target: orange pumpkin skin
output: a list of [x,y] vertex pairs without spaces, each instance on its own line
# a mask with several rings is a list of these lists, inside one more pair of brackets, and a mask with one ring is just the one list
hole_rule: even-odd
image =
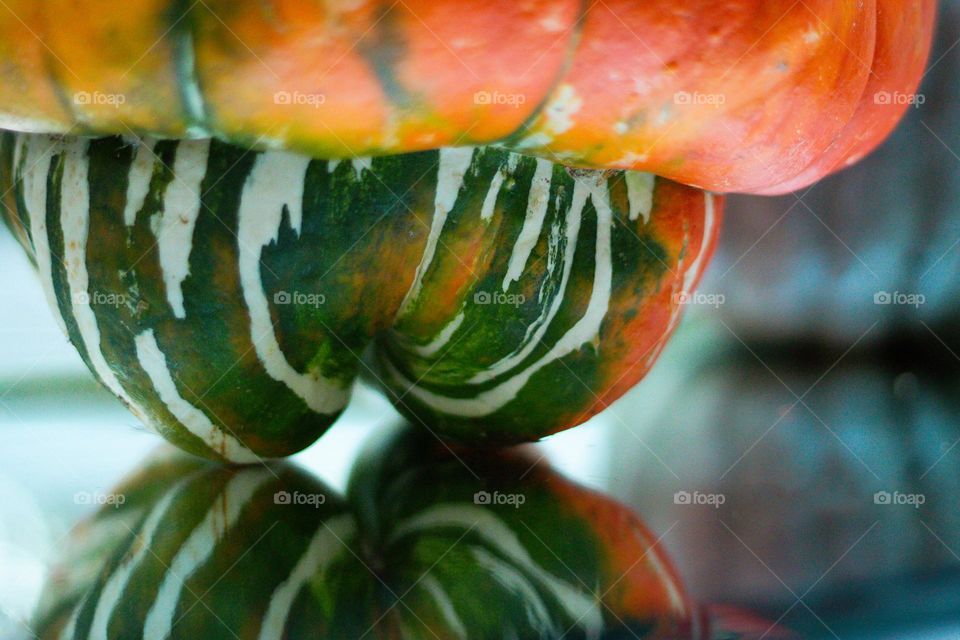
[[[281,147],[328,158],[400,153],[446,146],[495,143],[571,165],[647,171],[710,190],[773,193],[799,188],[863,156],[883,139],[909,104],[902,98],[914,92],[931,44],[935,0],[686,0],[609,0],[601,4],[574,0],[411,0],[404,2],[303,3],[296,0],[257,2],[214,0],[193,5],[169,0],[131,0],[118,7],[99,0],[10,0],[0,12],[0,126],[18,130],[83,133],[144,134],[173,138],[212,136],[253,147]],[[875,99],[880,92],[895,97],[886,103]]]
[[[856,163],[871,151],[891,133],[911,105],[928,59],[932,42],[936,9],[936,2],[904,2],[900,0],[877,0],[877,35],[872,67],[865,90],[854,115],[831,145],[805,170],[790,180],[759,192],[773,195],[796,190],[813,183],[831,172]],[[917,33],[929,34],[926,39],[914,38]]]

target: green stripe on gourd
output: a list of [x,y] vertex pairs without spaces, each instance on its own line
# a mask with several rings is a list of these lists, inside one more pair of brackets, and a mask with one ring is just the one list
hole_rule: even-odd
[[[25,247],[30,246],[30,240],[28,226],[19,216],[25,209],[17,205],[17,192],[14,187],[14,178],[13,171],[0,171],[0,218],[12,232],[15,238]],[[15,153],[15,137],[0,131],[0,167],[13,167],[18,165],[18,159]]]
[[676,323],[680,307],[670,295],[691,289],[716,231],[714,196],[642,174],[574,170],[493,148],[451,149],[352,161],[319,160],[284,152],[256,152],[209,140],[89,139],[5,133],[0,174],[15,185],[15,209],[6,216],[30,231],[28,243],[53,309],[91,370],[144,422],[181,447],[197,454],[241,463],[290,454],[314,442],[344,408],[364,350],[375,341],[382,369],[377,374],[401,410],[454,439],[504,441],[531,440],[583,421],[641,377]]
[[[408,435],[368,447],[367,457],[358,464],[350,485],[351,503],[369,504],[363,524],[374,548],[386,550],[393,588],[404,596],[405,607],[398,607],[395,613],[401,628],[420,630],[404,637],[427,637],[424,624],[441,638],[549,638],[570,637],[597,638],[614,620],[601,602],[603,554],[589,522],[572,514],[543,481],[542,468],[519,480],[532,464],[506,455],[455,456],[439,454],[432,439]],[[495,497],[510,499],[511,503],[495,503]]]
[[348,501],[356,508],[360,525],[372,548],[386,550],[395,591],[407,594],[396,613],[402,627],[422,630],[425,625],[442,638],[599,638],[628,628],[639,637],[684,637],[694,612],[679,579],[642,524],[619,504],[572,483],[533,457],[516,451],[462,450],[455,453],[425,432],[407,427],[373,440],[355,464],[349,483]]
[[[233,629],[245,638],[280,639],[298,593],[313,579],[323,578],[323,570],[338,563],[357,564],[349,550],[356,532],[354,521],[338,498],[326,486],[293,467],[283,465],[232,470],[182,460],[180,465],[151,465],[132,483],[126,483],[113,493],[126,499],[121,505],[105,507],[72,536],[68,556],[82,558],[98,572],[76,579],[69,564],[59,570],[74,586],[62,591],[63,579],[51,582],[36,620],[39,637],[69,639],[218,637]],[[92,544],[90,533],[95,527],[115,530],[112,545]],[[317,599],[328,602],[335,596],[321,583],[313,587]],[[292,496],[311,496],[310,504]],[[129,510],[137,514],[134,520],[124,517]],[[346,573],[355,573],[361,567],[352,565]]]
[[[78,640],[236,637],[243,640],[368,637],[389,639],[541,637],[597,638],[628,627],[640,637],[683,637],[691,616],[690,603],[653,539],[638,535],[644,526],[626,509],[573,484],[527,458],[497,454],[455,458],[427,437],[407,430],[366,455],[350,481],[347,504],[315,479],[290,464],[227,469],[182,456],[163,456],[110,493],[125,500],[104,507],[73,531],[48,583],[34,625],[40,639]],[[522,505],[476,499],[477,491],[523,497]]]

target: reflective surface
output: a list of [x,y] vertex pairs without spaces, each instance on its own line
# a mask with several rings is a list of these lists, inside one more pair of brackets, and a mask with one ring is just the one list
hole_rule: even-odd
[[144,637],[218,637],[228,632],[251,638],[367,637],[384,638],[467,637],[599,637],[606,632],[654,638],[700,638],[700,621],[656,539],[624,508],[595,493],[575,487],[544,465],[519,452],[453,453],[422,431],[408,429],[375,438],[358,462],[344,497],[294,463],[228,469],[167,450],[157,453],[119,486],[92,499],[104,504],[93,518],[76,527],[50,575],[34,621],[40,637],[137,637],[142,628]]
[[[832,369],[756,351],[718,333],[713,321],[693,317],[664,357],[667,364],[611,410],[584,427],[550,439],[522,453],[537,470],[551,463],[556,472],[598,491],[597,500],[617,499],[641,519],[663,560],[674,565],[693,602],[736,605],[763,621],[745,623],[740,613],[728,617],[755,629],[742,637],[777,637],[768,631],[773,620],[813,638],[956,637],[960,535],[956,498],[960,473],[960,434],[955,376],[911,373],[854,350]],[[132,427],[131,419],[102,392],[84,389],[60,390],[45,384],[42,393],[19,387],[4,398],[0,535],[4,637],[26,637],[44,630],[39,612],[56,598],[64,571],[94,579],[110,565],[99,556],[83,562],[70,554],[89,529],[92,512],[114,513],[123,480],[139,473],[157,456],[157,438]],[[349,496],[349,469],[361,448],[371,449],[397,422],[383,398],[364,389],[344,425],[294,460],[311,483],[323,483],[327,496]],[[424,476],[410,486],[419,486],[419,501],[457,484],[436,471],[423,448]],[[453,462],[462,482],[459,499],[469,502],[482,485],[468,472],[477,464]],[[372,491],[377,511],[397,507],[396,492]],[[188,474],[173,472],[154,483],[159,496]],[[522,515],[508,526],[523,531],[535,521],[523,508],[503,507]],[[563,576],[572,561],[565,559],[551,570]],[[521,479],[507,494],[529,491]],[[407,567],[417,577],[430,566]],[[475,578],[473,587],[481,592],[486,582]],[[270,526],[251,520],[246,528]],[[501,460],[491,452],[486,462]]]
[[892,363],[863,348],[812,358],[803,353],[777,354],[731,340],[719,348],[723,335],[707,343],[715,350],[704,365],[679,385],[673,399],[646,418],[639,438],[621,431],[615,438],[612,490],[643,513],[655,530],[669,531],[679,568],[701,599],[754,604],[759,611],[815,638],[916,637],[927,625],[939,631],[930,637],[957,638],[960,597],[960,512],[957,508],[960,478],[960,415],[956,372],[926,372],[921,364]]

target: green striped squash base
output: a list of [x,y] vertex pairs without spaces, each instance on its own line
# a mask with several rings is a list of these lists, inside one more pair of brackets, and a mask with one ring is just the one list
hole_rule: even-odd
[[31,255],[56,318],[93,373],[145,423],[175,444],[195,454],[240,463],[288,455],[314,442],[342,412],[357,374],[365,372],[387,389],[400,411],[444,437],[469,442],[503,443],[532,440],[582,422],[628,390],[649,369],[679,318],[683,294],[691,292],[710,255],[719,228],[720,198],[646,174],[577,170],[493,148],[461,148],[349,161],[319,160],[280,151],[254,152],[214,140],[95,139],[6,133],[0,143],[0,182],[4,215]]
[[530,458],[500,454],[455,457],[420,430],[395,436],[366,455],[357,466],[346,502],[307,474],[288,464],[226,468],[180,454],[160,456],[109,495],[124,497],[74,529],[62,559],[48,581],[35,622],[39,638],[60,640],[142,638],[149,640],[227,638],[240,640],[351,639],[528,639],[629,637],[679,640],[693,638],[696,615],[669,562],[651,534],[626,508],[573,484]]

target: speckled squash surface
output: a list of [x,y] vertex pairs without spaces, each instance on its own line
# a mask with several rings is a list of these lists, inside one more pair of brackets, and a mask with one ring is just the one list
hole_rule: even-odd
[[[532,440],[585,421],[634,385],[651,366],[681,315],[683,294],[692,291],[708,261],[718,232],[721,198],[647,174],[577,170],[490,147],[449,149],[350,161],[317,160],[286,152],[257,152],[210,140],[185,141],[111,137],[94,139],[6,133],[0,146],[0,176],[11,188],[3,201],[8,220],[29,251],[59,322],[94,374],[147,425],[189,452],[237,463],[298,452],[318,438],[347,404],[353,379],[362,370],[385,387],[401,411],[447,439],[498,444]],[[360,356],[372,344],[379,368],[368,370]]]

